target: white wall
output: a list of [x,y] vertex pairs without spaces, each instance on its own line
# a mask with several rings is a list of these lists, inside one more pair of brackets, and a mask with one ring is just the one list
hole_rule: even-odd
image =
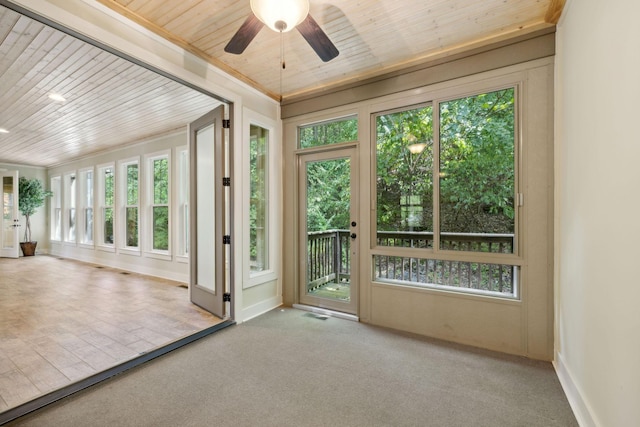
[[[44,253],[48,252],[48,234],[47,229],[49,200],[47,200],[44,206],[38,209],[34,215],[30,218],[32,235],[32,240],[37,241],[37,253]],[[18,170],[19,177],[23,176],[30,179],[35,178],[39,179],[45,188],[48,188],[47,177],[45,168],[21,165],[0,163],[0,169],[5,169],[9,171]],[[19,214],[21,227],[19,237],[20,241],[24,240],[25,217]]]
[[571,0],[566,6],[557,32],[556,141],[556,366],[575,412],[582,425],[615,426],[640,425],[640,278],[638,274],[640,231],[640,137],[637,128],[640,115],[640,3],[636,0]]
[[[116,229],[116,247],[109,252],[93,244],[85,245],[78,242],[52,241],[48,239],[51,254],[126,270],[184,282],[189,282],[188,259],[180,257],[177,251],[179,246],[175,240],[175,234],[172,230],[171,255],[168,257],[158,257],[150,256],[145,247],[147,229],[142,225],[140,231],[140,243],[142,250],[132,255],[131,251],[123,250],[119,247],[118,234]],[[48,182],[53,175],[63,177],[68,173],[75,172],[78,177],[82,169],[94,167],[94,177],[97,177],[97,166],[109,163],[116,165],[116,183],[121,181],[118,161],[135,158],[140,162],[140,180],[141,186],[145,186],[146,166],[144,156],[167,150],[171,153],[170,157],[171,173],[171,201],[177,200],[178,184],[176,149],[187,147],[187,129],[186,125],[182,131],[146,140],[121,148],[67,163],[48,169]],[[176,206],[171,205],[172,224],[174,229],[178,227]],[[69,197],[63,190],[62,199]],[[80,238],[80,230],[76,231],[76,238]],[[97,190],[94,194],[94,199],[98,201]],[[140,190],[141,197],[145,190]],[[100,226],[96,222],[95,229]],[[97,240],[98,235],[93,233]],[[140,220],[143,225],[142,215]]]

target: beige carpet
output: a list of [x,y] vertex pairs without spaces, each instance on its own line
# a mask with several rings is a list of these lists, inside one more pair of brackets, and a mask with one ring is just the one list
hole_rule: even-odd
[[278,309],[251,321],[228,328],[13,422],[9,426],[492,426],[578,426],[551,365],[408,335],[336,318],[323,318],[295,309]]

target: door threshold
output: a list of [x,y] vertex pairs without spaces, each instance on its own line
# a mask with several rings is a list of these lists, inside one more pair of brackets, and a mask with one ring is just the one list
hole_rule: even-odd
[[359,317],[355,315],[341,312],[302,304],[293,304],[292,307],[300,310],[307,311],[328,316],[333,317],[339,318],[352,321],[359,322]]

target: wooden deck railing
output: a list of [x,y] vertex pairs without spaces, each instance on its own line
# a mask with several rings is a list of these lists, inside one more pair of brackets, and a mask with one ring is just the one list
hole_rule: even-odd
[[[459,287],[511,294],[514,292],[514,269],[509,265],[440,260],[382,255],[375,255],[374,260],[374,279],[403,281]],[[308,234],[308,253],[307,289],[310,291],[330,282],[350,280],[350,239],[348,230],[329,230],[322,232],[312,232]],[[448,250],[499,253],[512,253],[514,236],[506,234],[462,233],[441,233],[441,249]],[[410,248],[433,248],[433,232],[378,232],[377,245],[384,246]]]

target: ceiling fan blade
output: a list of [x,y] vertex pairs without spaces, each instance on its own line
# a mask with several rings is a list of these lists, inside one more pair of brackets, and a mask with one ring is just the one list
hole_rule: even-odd
[[241,54],[255,37],[264,25],[252,12],[224,48],[225,52],[236,54]]
[[303,22],[302,22],[296,27],[301,34],[321,59],[325,62],[327,62],[333,59],[339,55],[339,51],[309,13]]

